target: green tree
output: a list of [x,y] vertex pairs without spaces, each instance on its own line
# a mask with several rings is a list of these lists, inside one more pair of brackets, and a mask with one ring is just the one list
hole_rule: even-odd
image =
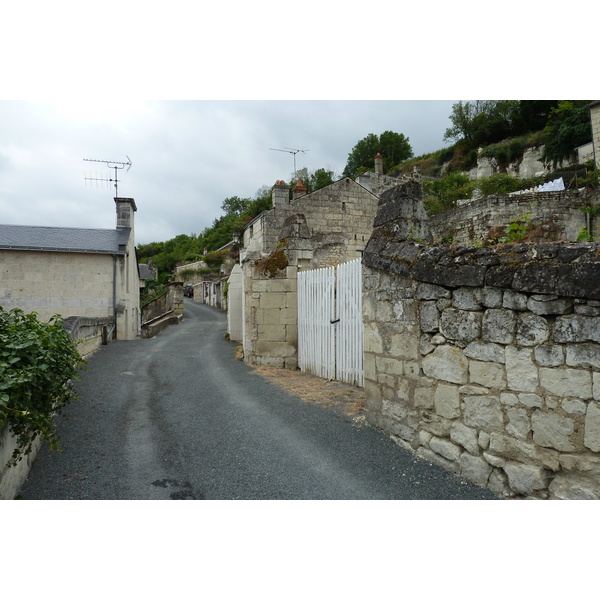
[[452,126],[447,129],[444,136],[444,141],[457,140],[468,150],[474,149],[502,141],[510,137],[514,137],[541,130],[545,125],[551,110],[557,105],[557,101],[489,100],[484,101],[478,100],[465,102],[459,101],[453,105],[450,119]]
[[452,126],[447,129],[444,135],[444,140],[462,140],[468,149],[500,141],[510,136],[513,117],[518,108],[518,101],[506,101],[492,100],[482,101],[478,100],[465,102],[460,101],[453,105],[451,118]]
[[563,160],[568,159],[577,147],[592,141],[592,135],[589,114],[588,101],[559,101],[557,107],[553,108],[544,131],[545,146],[544,151],[544,161],[552,162],[554,169]]
[[[413,156],[412,148],[409,143],[409,139],[402,134],[397,133],[390,131],[384,131],[379,138],[379,151],[383,159],[383,165],[384,173],[387,173],[400,163]],[[375,154],[373,157],[373,163]]]
[[309,181],[311,190],[315,191],[322,188],[327,186],[334,182],[334,172],[323,168],[319,168],[310,175]]
[[303,183],[303,184],[307,189],[307,193],[310,193],[333,183],[334,172],[323,168],[320,168],[315,171],[311,171],[305,167],[297,170],[295,175],[295,181],[293,173],[291,177],[292,183],[292,187],[299,178]]
[[453,126],[447,128],[444,135],[444,141],[449,141],[464,140],[467,144],[471,144],[475,135],[476,127],[475,123],[476,117],[484,111],[483,101],[470,101],[466,102],[460,101],[452,105],[452,113],[449,118]]
[[380,136],[370,133],[364,138],[358,141],[349,154],[347,162],[343,174],[344,177],[354,177],[374,168],[374,159],[378,152],[382,155],[383,161],[384,173],[387,173],[391,169],[401,162],[413,156],[412,148],[407,137],[403,134],[399,134],[391,131],[385,131]]
[[155,242],[138,246],[137,251],[139,260],[143,262],[152,257],[153,262],[158,270],[158,280],[161,284],[166,283],[177,265],[203,259],[204,251],[214,252],[231,241],[235,232],[241,235],[247,223],[265,210],[272,208],[271,188],[264,186],[257,193],[254,199],[233,196],[224,200],[221,205],[224,214],[214,220],[211,226],[206,228],[198,235],[192,233],[191,235],[181,234],[164,242]]
[[374,158],[379,150],[379,137],[371,133],[357,142],[349,154],[345,168],[343,172],[343,177],[354,177],[370,169],[374,169]]
[[512,117],[512,135],[515,136],[523,135],[527,133],[541,131],[546,125],[552,109],[558,106],[558,100],[527,100],[525,101],[518,101],[518,105]]
[[226,215],[231,215],[238,216],[248,209],[251,202],[250,198],[244,198],[242,199],[237,196],[233,196],[224,200],[222,203],[221,208]]

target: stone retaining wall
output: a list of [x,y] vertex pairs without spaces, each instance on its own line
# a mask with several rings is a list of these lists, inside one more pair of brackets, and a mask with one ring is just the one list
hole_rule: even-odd
[[[575,242],[582,228],[587,228],[589,216],[580,209],[590,206],[600,206],[600,195],[596,192],[571,190],[560,192],[548,192],[491,196],[466,202],[452,209],[432,216],[429,222],[430,229],[435,240],[452,239],[453,243],[463,245],[475,245],[484,241],[490,228],[502,226],[506,227],[512,221],[528,215],[532,223],[541,225],[549,222],[553,223],[552,239],[561,239]],[[600,236],[600,221],[596,217],[589,226],[593,236]]]
[[419,239],[428,239],[428,225],[418,187],[382,194],[375,229],[363,256],[366,420],[421,457],[433,461],[498,494],[543,498],[600,498],[600,264],[598,243],[561,243],[508,245],[495,247],[445,247],[414,243],[411,232],[417,231]]
[[34,442],[30,453],[19,461],[16,465],[10,467],[6,465],[11,458],[13,453],[17,446],[17,442],[16,438],[10,431],[9,424],[0,425],[0,500],[10,500],[14,499],[27,477],[41,445],[39,440]]
[[143,338],[150,338],[157,333],[172,324],[179,324],[183,315],[183,283],[179,282],[168,283],[166,292],[143,307],[142,312],[141,334]]
[[110,317],[91,318],[89,317],[70,317],[65,320],[64,327],[72,339],[77,341],[77,348],[81,356],[85,358],[91,354],[100,347],[103,343],[108,343],[106,338],[114,323],[114,319]]

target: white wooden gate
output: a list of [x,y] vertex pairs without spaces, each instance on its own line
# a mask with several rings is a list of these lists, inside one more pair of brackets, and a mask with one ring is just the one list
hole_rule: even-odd
[[361,258],[333,267],[298,272],[298,348],[300,369],[326,379],[334,379],[359,386],[363,386],[363,334],[362,311],[362,275]]

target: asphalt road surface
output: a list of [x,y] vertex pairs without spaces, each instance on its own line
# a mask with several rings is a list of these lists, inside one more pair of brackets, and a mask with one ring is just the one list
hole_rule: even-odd
[[59,455],[43,446],[19,495],[22,499],[155,499],[218,500],[241,499],[494,499],[495,495],[418,458],[393,443],[387,436],[331,409],[302,401],[255,374],[249,366],[234,357],[236,344],[225,340],[226,316],[222,312],[186,299],[183,321],[148,340],[114,341],[94,354],[76,387],[81,399],[71,404],[56,421],[64,449]]

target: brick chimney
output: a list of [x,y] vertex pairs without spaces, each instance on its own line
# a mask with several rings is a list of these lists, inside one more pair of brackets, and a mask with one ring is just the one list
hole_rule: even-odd
[[272,188],[272,200],[273,208],[279,208],[287,206],[289,203],[289,186],[282,180],[277,180]]
[[292,190],[293,200],[296,200],[303,196],[307,194],[307,189],[303,184],[302,180],[298,178],[296,185]]
[[375,173],[380,174],[378,175],[383,175],[383,159],[380,153],[378,152],[374,159]]
[[115,198],[117,217],[117,228],[125,227],[134,228],[134,213],[137,209],[135,202],[133,198]]

